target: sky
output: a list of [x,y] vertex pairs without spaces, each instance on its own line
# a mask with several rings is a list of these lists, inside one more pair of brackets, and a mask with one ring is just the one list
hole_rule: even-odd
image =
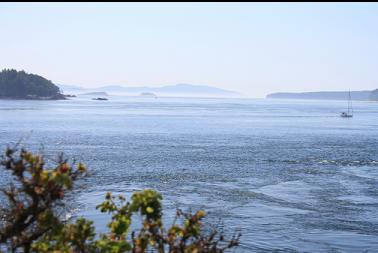
[[77,85],[88,88],[111,85],[156,87],[184,83],[212,86],[239,92],[250,97],[262,97],[271,92],[288,92],[352,90],[370,90],[378,88],[378,3],[0,3],[0,69],[11,68],[41,75],[57,84]]

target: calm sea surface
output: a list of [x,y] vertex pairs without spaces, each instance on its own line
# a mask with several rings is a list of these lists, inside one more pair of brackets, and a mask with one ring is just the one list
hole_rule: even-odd
[[109,101],[92,101],[88,96],[65,101],[22,101],[0,100],[0,150],[24,137],[22,144],[32,150],[42,150],[50,158],[62,151],[69,157],[74,158],[87,164],[91,173],[87,178],[81,180],[76,188],[73,214],[95,219],[98,230],[104,231],[106,217],[94,210],[95,205],[101,202],[106,191],[125,193],[128,197],[132,191],[148,188],[156,189],[164,195],[164,210],[170,222],[176,206],[185,210],[205,208],[208,212],[207,222],[218,223],[220,218],[225,227],[242,233],[242,244],[236,252],[378,252],[378,103],[354,102],[355,116],[349,119],[339,117],[339,113],[348,104],[344,101],[318,101],[247,99],[210,99],[111,97]]

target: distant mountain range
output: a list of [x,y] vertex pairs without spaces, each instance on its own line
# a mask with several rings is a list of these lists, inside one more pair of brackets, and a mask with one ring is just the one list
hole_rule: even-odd
[[107,96],[109,95],[105,92],[89,92],[87,93],[83,93],[77,95],[92,96]]
[[110,94],[117,94],[138,95],[142,93],[150,92],[160,96],[215,96],[222,97],[220,96],[231,97],[240,97],[242,94],[232,91],[214,87],[204,85],[182,84],[177,84],[175,85],[168,85],[160,87],[149,87],[145,86],[139,87],[127,87],[116,85],[112,85],[95,88],[85,88],[75,85],[58,85],[62,90],[65,93],[102,92],[106,92]]
[[[269,94],[265,97],[267,98],[286,99],[304,99],[327,100],[346,100],[348,97],[348,91],[322,91],[318,92],[313,92],[291,93],[276,93]],[[352,100],[359,100],[364,101],[373,100],[377,100],[377,96],[376,93],[378,93],[377,90],[373,90],[375,91],[351,91],[351,96]]]

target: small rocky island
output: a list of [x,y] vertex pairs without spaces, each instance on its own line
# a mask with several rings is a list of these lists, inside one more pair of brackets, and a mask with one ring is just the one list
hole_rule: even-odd
[[102,101],[109,100],[107,98],[99,97],[95,98],[92,98],[92,100],[98,100]]
[[152,97],[156,98],[157,96],[157,95],[151,92],[143,92],[139,94],[141,95],[139,96],[146,97]]
[[107,96],[109,95],[105,92],[90,92],[86,93],[79,94],[81,95],[90,96],[88,95],[93,96]]
[[0,99],[23,99],[46,100],[55,100],[66,99],[64,95],[61,92],[58,86],[41,76],[33,74],[26,73],[25,71],[19,71],[12,69],[5,69],[0,72]]

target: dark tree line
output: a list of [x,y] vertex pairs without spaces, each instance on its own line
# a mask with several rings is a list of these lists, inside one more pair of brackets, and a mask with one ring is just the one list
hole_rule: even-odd
[[30,99],[62,99],[64,98],[60,91],[59,87],[50,81],[41,76],[33,74],[29,74],[24,71],[19,71],[12,69],[5,69],[0,72],[0,98]]

